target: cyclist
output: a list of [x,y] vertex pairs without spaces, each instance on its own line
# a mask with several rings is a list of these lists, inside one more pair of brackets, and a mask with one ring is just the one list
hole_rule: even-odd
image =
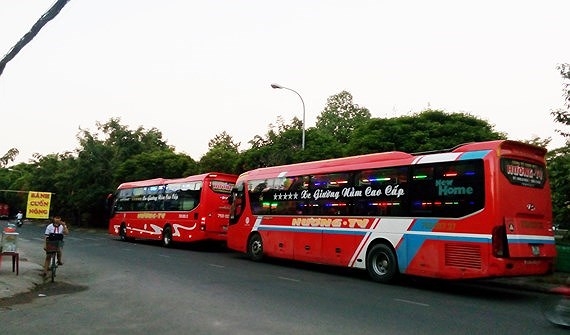
[[[45,241],[50,240],[60,240],[60,246],[56,253],[57,261],[58,265],[63,265],[62,258],[62,250],[61,245],[63,242],[63,236],[68,234],[69,232],[68,228],[66,224],[59,215],[53,217],[52,222],[46,227],[45,234]],[[44,250],[46,250],[46,254],[44,266],[44,270],[42,274],[45,277],[48,271],[53,253],[47,253],[47,247],[44,247]]]
[[23,224],[23,214],[21,210],[17,212],[16,219],[18,227],[21,227]]

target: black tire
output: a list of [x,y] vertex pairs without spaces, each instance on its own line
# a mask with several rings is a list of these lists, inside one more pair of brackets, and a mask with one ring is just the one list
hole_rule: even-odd
[[52,256],[51,265],[51,282],[53,283],[55,280],[57,266],[56,262],[57,254],[53,254]]
[[254,261],[260,261],[264,258],[263,251],[263,243],[262,239],[260,235],[256,233],[254,233],[249,239],[248,241],[247,254],[250,259]]
[[162,234],[162,246],[165,247],[170,247],[172,244],[172,231],[170,226],[168,226],[164,228]]
[[119,229],[119,237],[121,241],[128,241],[126,226],[125,224],[122,224]]
[[396,255],[390,247],[384,244],[376,244],[370,248],[367,254],[366,261],[366,267],[369,274],[374,281],[387,284],[393,282],[399,273]]

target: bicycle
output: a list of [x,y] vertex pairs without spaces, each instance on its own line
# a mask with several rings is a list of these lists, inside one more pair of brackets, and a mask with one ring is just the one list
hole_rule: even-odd
[[57,266],[58,268],[57,261],[57,253],[60,247],[62,241],[60,240],[47,240],[46,243],[46,254],[51,258],[50,262],[50,266],[49,269],[51,273],[51,282],[55,281]]

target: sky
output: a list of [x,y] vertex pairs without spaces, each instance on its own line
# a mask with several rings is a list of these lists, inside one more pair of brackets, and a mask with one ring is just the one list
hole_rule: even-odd
[[[570,63],[569,25],[570,0],[530,1],[524,0],[480,1],[411,0],[407,1],[267,0],[164,0],[103,0],[91,1],[71,0],[7,66],[0,78],[0,114],[3,119],[0,135],[0,157],[13,147],[20,151],[14,163],[27,162],[37,153],[43,155],[73,151],[79,148],[78,134],[81,128],[97,134],[96,125],[117,117],[129,130],[158,128],[167,144],[198,161],[208,150],[208,141],[225,131],[245,150],[256,135],[264,136],[280,116],[287,124],[295,117],[302,119],[304,102],[305,128],[313,127],[328,98],[343,91],[351,93],[355,104],[368,109],[373,117],[386,118],[415,114],[429,108],[452,113],[467,113],[487,121],[514,140],[552,137],[551,149],[563,146],[564,140],[553,130],[562,128],[549,113],[563,106],[562,78],[556,68],[559,63]],[[6,55],[16,43],[55,2],[43,0],[0,0],[0,56]],[[294,92],[270,88],[273,83],[292,89],[302,97],[302,101]]]

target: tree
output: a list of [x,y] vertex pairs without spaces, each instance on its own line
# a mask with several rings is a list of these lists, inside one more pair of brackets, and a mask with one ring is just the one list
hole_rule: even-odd
[[199,160],[200,172],[221,172],[237,174],[237,169],[236,165],[238,160],[240,143],[235,143],[230,135],[224,131],[210,140],[208,145],[209,151]]
[[552,194],[553,216],[553,221],[561,228],[570,229],[570,147],[568,146],[553,150],[547,163],[548,164],[549,178]]
[[[554,116],[555,121],[563,125],[568,126],[570,125],[570,64],[566,63],[564,64],[560,64],[557,68],[563,78],[563,107],[555,110],[551,112],[551,115]],[[570,139],[570,135],[569,131],[557,129],[556,131],[566,138],[566,139]]]
[[447,113],[443,111],[429,109],[416,114],[388,119],[372,119],[355,129],[351,141],[347,147],[351,155],[394,150],[408,152],[418,152],[447,149],[462,143],[506,138],[506,134],[494,131],[494,126],[485,121],[471,115],[463,113]]
[[[144,152],[168,150],[173,151],[174,149],[167,144],[162,138],[162,134],[158,129],[154,128],[147,130],[140,125],[136,130],[130,130],[127,126],[120,124],[120,118],[112,118],[104,124],[97,122],[97,127],[103,134],[106,138],[103,143],[108,146],[113,147],[115,151],[113,154],[114,159],[118,161],[124,161],[130,157]],[[98,139],[98,134],[93,136]],[[89,133],[84,131],[83,134]]]
[[290,164],[291,163],[303,161],[302,138],[302,121],[295,116],[289,125],[285,123],[282,117],[278,117],[276,125],[270,123],[269,129],[264,137],[256,135],[253,140],[249,141],[251,148],[240,154],[239,160],[236,166],[237,171],[240,172],[261,167]]
[[51,208],[51,214],[56,213],[64,217],[71,219],[75,224],[79,223],[82,210],[81,205],[77,200],[75,193],[78,189],[77,187],[83,187],[90,191],[93,187],[93,183],[87,183],[83,184],[82,176],[77,177],[80,172],[76,165],[75,158],[70,151],[62,154],[51,154],[43,156],[37,155],[32,163],[28,164],[28,170],[32,172],[29,181],[29,186],[26,191],[33,190],[52,193]]
[[308,161],[319,160],[342,157],[346,155],[346,145],[338,142],[332,133],[315,127],[307,129],[306,136],[307,142],[311,144],[306,146],[305,150],[299,153],[300,159],[296,161]]
[[30,183],[31,171],[25,163],[21,163],[11,167],[10,169],[0,169],[0,189],[5,191],[0,193],[0,202],[9,204],[11,211],[15,211],[19,209],[24,209],[27,199],[27,191],[31,189]]
[[8,151],[4,156],[0,157],[0,167],[6,166],[8,163],[14,161],[16,157],[19,153],[18,149],[14,148],[12,148],[8,150]]
[[120,119],[113,118],[105,123],[96,123],[98,131],[93,133],[81,128],[77,136],[80,146],[75,152],[76,156],[71,153],[51,155],[38,158],[34,164],[39,168],[37,176],[37,185],[57,194],[53,209],[61,215],[65,215],[77,224],[105,224],[105,201],[108,194],[113,192],[120,183],[128,180],[152,178],[166,176],[181,177],[185,171],[190,170],[195,162],[185,155],[176,155],[173,148],[162,140],[162,133],[154,128],[147,130],[142,127],[132,130],[120,123]]
[[121,182],[150,179],[155,178],[180,178],[184,176],[198,174],[198,165],[190,156],[183,154],[177,154],[168,150],[147,152],[132,156],[117,166],[115,177]]
[[[562,147],[549,152],[547,161],[549,172],[549,176],[552,193],[553,215],[554,223],[559,224],[561,228],[570,228],[570,134],[567,130],[557,129],[556,131],[566,138],[566,145]],[[557,68],[563,79],[563,107],[553,111],[551,113],[555,121],[565,126],[570,125],[570,64],[560,64]]]
[[348,91],[343,91],[328,98],[326,107],[317,118],[316,128],[323,132],[327,132],[333,136],[338,143],[345,144],[350,141],[352,131],[370,119],[371,115],[368,109],[361,107],[353,103],[353,97]]

